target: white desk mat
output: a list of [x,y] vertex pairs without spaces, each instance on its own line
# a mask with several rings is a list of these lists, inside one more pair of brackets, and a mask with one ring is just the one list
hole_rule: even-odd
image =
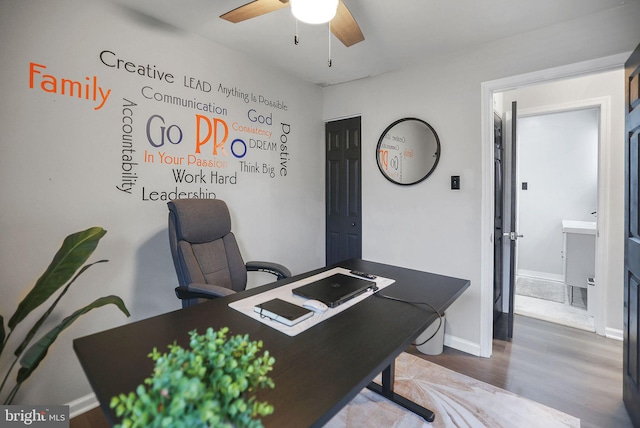
[[[333,268],[333,269],[308,277],[295,282],[278,287],[250,297],[230,303],[230,307],[256,320],[290,336],[294,336],[347,309],[368,297],[372,295],[373,291],[367,291],[344,303],[334,308],[329,308],[325,313],[316,313],[311,317],[293,326],[288,326],[277,321],[262,317],[258,313],[254,312],[254,307],[271,299],[278,298],[300,306],[308,299],[296,296],[292,293],[292,289],[310,283],[337,273],[340,273],[352,276],[349,269],[341,268]],[[395,280],[381,277],[377,277],[374,281],[380,290],[395,282]]]

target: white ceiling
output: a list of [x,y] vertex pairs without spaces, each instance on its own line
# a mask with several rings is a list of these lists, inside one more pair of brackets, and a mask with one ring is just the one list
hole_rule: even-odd
[[[364,41],[347,48],[329,33],[328,25],[298,24],[299,44],[294,46],[296,23],[288,7],[236,24],[220,19],[221,14],[249,2],[249,0],[111,0],[144,14],[184,30],[190,31],[236,51],[243,52],[263,66],[283,71],[306,81],[325,86],[376,75],[412,64],[428,61],[432,57],[467,49],[483,44],[621,6],[626,1],[620,0],[403,0],[343,0],[358,23],[365,37]],[[331,49],[332,67],[327,65]]]

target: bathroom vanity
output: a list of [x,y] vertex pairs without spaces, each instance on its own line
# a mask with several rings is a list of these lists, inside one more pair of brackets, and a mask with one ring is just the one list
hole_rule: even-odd
[[564,263],[564,271],[565,283],[567,286],[568,301],[573,304],[574,291],[574,287],[582,288],[587,290],[587,310],[589,315],[592,315],[590,308],[592,289],[594,285],[595,269],[596,243],[596,222],[568,220],[562,220]]

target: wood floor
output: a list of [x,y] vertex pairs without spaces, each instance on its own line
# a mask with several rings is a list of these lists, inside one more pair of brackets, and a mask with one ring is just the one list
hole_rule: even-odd
[[434,356],[421,354],[414,349],[407,351],[413,354],[455,371],[496,386],[577,417],[581,420],[581,428],[600,428],[609,427],[622,428],[633,427],[622,401],[622,342],[605,338],[589,332],[522,316],[516,315],[512,342],[494,339],[492,358],[480,358],[446,347],[442,354]]
[[[412,347],[406,351],[466,375],[512,392],[580,418],[582,428],[601,428],[605,427],[628,428],[632,426],[622,402],[622,343],[587,332],[521,316],[516,316],[513,340],[509,341],[494,339],[492,358],[480,358],[446,347],[441,355],[431,356],[422,354]],[[70,428],[101,428],[109,426],[98,408],[70,420]]]

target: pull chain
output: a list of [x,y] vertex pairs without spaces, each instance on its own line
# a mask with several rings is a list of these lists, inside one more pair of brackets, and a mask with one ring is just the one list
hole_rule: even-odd
[[298,21],[296,18],[295,23],[295,31],[294,40],[294,44],[297,45],[299,44],[298,27]]
[[329,21],[329,33],[328,31],[329,37],[329,50],[328,67],[330,67],[332,66],[331,49],[331,21]]

